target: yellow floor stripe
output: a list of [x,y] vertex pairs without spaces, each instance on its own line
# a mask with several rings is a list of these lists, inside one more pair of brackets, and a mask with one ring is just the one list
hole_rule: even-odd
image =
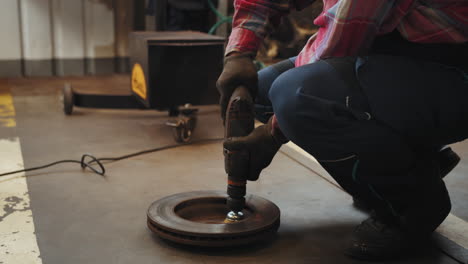
[[8,93],[0,93],[0,127],[8,127],[6,128],[16,127],[15,114],[15,109],[14,109],[12,96]]

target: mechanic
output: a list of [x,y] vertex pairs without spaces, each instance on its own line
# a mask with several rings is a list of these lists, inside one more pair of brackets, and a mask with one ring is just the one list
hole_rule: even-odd
[[468,0],[324,0],[323,12],[313,21],[319,28],[317,33],[311,37],[299,55],[266,68],[257,73],[253,61],[259,46],[267,34],[267,25],[277,25],[281,17],[294,8],[300,10],[314,2],[313,0],[235,0],[233,27],[226,50],[225,66],[217,84],[221,97],[221,112],[223,116],[229,99],[235,87],[245,85],[254,97],[257,118],[266,124],[256,128],[248,137],[226,139],[224,148],[231,150],[247,149],[250,153],[250,180],[257,180],[261,171],[270,164],[279,147],[290,140],[315,157],[334,179],[354,198],[372,209],[372,215],[354,230],[345,254],[358,259],[381,260],[405,256],[426,244],[431,234],[449,214],[451,207],[450,199],[442,178],[457,165],[459,158],[451,149],[442,147],[468,138],[468,66]]

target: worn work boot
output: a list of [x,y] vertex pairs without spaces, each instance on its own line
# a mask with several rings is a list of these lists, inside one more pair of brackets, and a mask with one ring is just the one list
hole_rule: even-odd
[[430,164],[434,157],[421,157],[412,172],[413,176],[417,173],[420,179],[417,183],[411,184],[387,185],[383,184],[371,186],[375,193],[380,199],[369,199],[378,211],[371,214],[371,217],[359,225],[354,231],[346,254],[355,258],[371,260],[383,260],[402,257],[410,253],[414,253],[423,247],[428,245],[430,235],[444,220],[452,209],[449,195],[444,182],[437,167]]
[[405,256],[419,248],[421,244],[404,232],[394,224],[387,223],[374,216],[372,216],[356,227],[352,235],[349,245],[345,252],[345,254],[355,259],[373,261],[380,261],[398,258]]
[[[443,178],[449,174],[458,164],[460,162],[460,158],[458,154],[455,152],[449,147],[447,147],[438,152],[437,159],[439,163],[440,173],[441,177]],[[370,212],[372,209],[368,204],[361,200],[353,197],[353,206],[357,209],[364,212]]]

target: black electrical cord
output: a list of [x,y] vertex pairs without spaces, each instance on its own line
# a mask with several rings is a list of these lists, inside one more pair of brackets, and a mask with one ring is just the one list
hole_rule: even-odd
[[[113,162],[141,155],[155,152],[184,146],[205,143],[213,142],[222,140],[224,138],[214,138],[212,139],[203,139],[197,140],[187,143],[182,143],[164,146],[141,151],[117,157],[113,157],[97,158],[92,155],[88,154],[82,155],[81,160],[61,160],[53,162],[49,164],[44,165],[15,171],[8,172],[0,174],[0,177],[14,174],[24,172],[39,170],[54,166],[59,164],[66,163],[75,163],[80,164],[82,169],[86,169],[87,168],[100,175],[105,175],[105,168],[102,162],[106,161]],[[95,168],[96,164],[99,168],[97,169]]]

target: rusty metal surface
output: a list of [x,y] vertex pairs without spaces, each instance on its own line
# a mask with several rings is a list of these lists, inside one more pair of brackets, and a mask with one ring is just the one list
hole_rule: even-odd
[[245,217],[242,221],[226,223],[225,220],[228,209],[226,205],[226,194],[220,191],[199,191],[193,192],[181,193],[169,196],[154,202],[147,211],[148,221],[148,227],[159,236],[164,239],[183,244],[212,247],[221,247],[247,244],[273,238],[280,224],[280,210],[275,204],[263,198],[253,195],[246,196],[246,209],[243,210]]

